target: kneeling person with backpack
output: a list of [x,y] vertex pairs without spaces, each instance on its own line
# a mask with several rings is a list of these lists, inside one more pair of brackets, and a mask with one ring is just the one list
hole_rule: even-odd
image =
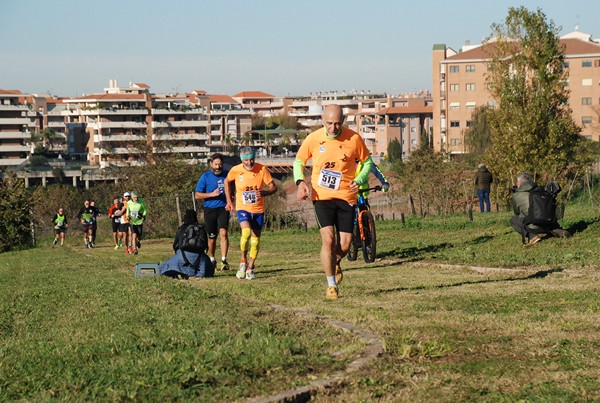
[[513,210],[515,215],[510,219],[511,226],[521,235],[523,244],[535,244],[541,240],[540,235],[546,234],[558,237],[565,237],[570,236],[570,233],[560,227],[557,221],[556,212],[556,196],[561,190],[559,185],[555,182],[549,182],[545,188],[540,187],[533,181],[528,173],[521,173],[517,179],[517,184],[512,197]]
[[159,271],[161,275],[165,275],[171,277],[210,277],[214,276],[214,264],[206,254],[208,243],[208,237],[204,225],[198,223],[197,215],[195,210],[190,209],[185,212],[183,223],[178,229],[173,244],[175,255],[159,265]]

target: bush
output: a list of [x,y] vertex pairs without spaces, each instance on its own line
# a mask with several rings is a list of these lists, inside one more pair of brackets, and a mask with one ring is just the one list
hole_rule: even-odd
[[27,247],[32,245],[31,216],[30,204],[28,202],[30,199],[27,193],[24,180],[18,179],[14,173],[8,172],[0,183],[0,192],[3,196],[0,199],[0,252]]

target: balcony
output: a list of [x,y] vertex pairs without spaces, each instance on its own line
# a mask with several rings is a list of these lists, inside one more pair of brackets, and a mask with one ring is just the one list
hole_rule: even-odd
[[152,137],[153,140],[167,141],[190,140],[208,140],[209,138],[208,134],[202,134],[193,133],[189,134],[154,134]]
[[97,109],[85,110],[81,109],[79,114],[86,116],[114,115],[118,115],[122,116],[127,115],[133,115],[137,116],[142,115],[148,115],[148,109]]
[[7,139],[31,139],[31,133],[27,132],[11,131],[0,131],[0,140]]
[[34,125],[34,122],[31,121],[31,119],[25,118],[0,118],[0,125]]
[[65,122],[63,121],[49,121],[48,123],[48,127],[65,127]]
[[160,108],[151,108],[151,114],[154,115],[196,115],[198,114],[203,115],[207,112],[202,108],[198,108],[183,110]]
[[167,149],[163,149],[159,150],[155,148],[153,148],[153,152],[156,153],[209,153],[210,151],[211,150],[207,147],[197,146],[182,146],[178,147],[172,147]]
[[27,161],[26,159],[22,158],[0,158],[0,166],[17,166],[22,164]]
[[29,145],[0,145],[0,152],[29,152],[31,148]]
[[98,122],[88,123],[88,127],[92,128],[96,130],[100,130],[108,128],[146,128],[147,126],[145,122],[138,122],[125,121],[121,122]]
[[112,148],[102,148],[98,149],[98,154],[131,154],[135,155],[138,154],[142,154],[144,153],[140,150],[134,147],[129,148],[119,147],[114,147]]
[[184,120],[180,121],[176,121],[160,122],[152,121],[152,128],[168,128],[173,127],[171,128],[192,127],[208,127],[208,122],[205,120]]
[[145,134],[136,135],[130,134],[112,134],[110,135],[98,135],[94,136],[94,143],[106,142],[117,141],[146,141],[147,138]]
[[0,104],[0,111],[28,111],[29,109],[30,108],[26,105],[12,105]]

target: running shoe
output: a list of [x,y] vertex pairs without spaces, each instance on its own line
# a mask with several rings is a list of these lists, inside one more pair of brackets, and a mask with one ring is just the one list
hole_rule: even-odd
[[133,254],[136,255],[138,255],[138,249],[137,248],[133,250]]
[[343,279],[343,275],[340,264],[340,261],[337,261],[336,264],[335,276],[336,280],[336,284],[338,284],[339,285],[342,281]]
[[230,270],[230,268],[229,264],[226,259],[224,261],[222,258],[221,265],[221,270],[223,271]]
[[55,238],[53,242],[53,245],[56,245],[58,240]]
[[116,250],[119,249],[119,245],[117,245],[119,244],[115,245],[114,249]]
[[326,299],[330,300],[334,300],[339,298],[339,294],[338,287],[336,286],[329,286],[326,291],[325,296]]
[[537,243],[541,241],[541,237],[537,236],[534,236],[534,237],[530,239],[529,244],[530,245],[536,244]]
[[238,270],[236,274],[236,277],[240,279],[244,279],[246,276],[246,263],[240,263],[239,269]]
[[248,280],[252,280],[256,279],[256,274],[255,276],[254,270],[250,269],[245,272],[245,278]]

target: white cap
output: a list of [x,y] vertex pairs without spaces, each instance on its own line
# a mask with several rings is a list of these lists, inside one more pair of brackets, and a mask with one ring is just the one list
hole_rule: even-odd
[[123,195],[124,197],[129,196],[130,196],[130,193],[129,192],[125,192]]

